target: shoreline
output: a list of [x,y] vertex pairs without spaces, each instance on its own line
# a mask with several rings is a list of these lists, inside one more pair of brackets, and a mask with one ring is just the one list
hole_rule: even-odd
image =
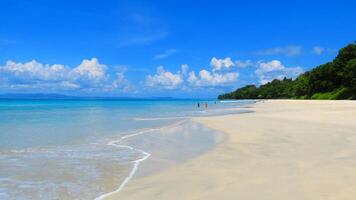
[[[117,188],[97,196],[94,200],[99,200],[108,199],[115,195],[120,195],[120,192],[125,189],[127,184],[128,184],[134,179],[151,175],[157,173],[171,166],[164,166],[170,162],[175,163],[172,165],[178,165],[195,158],[196,157],[215,147],[216,143],[222,140],[223,136],[207,128],[199,123],[195,122],[190,118],[183,118],[185,119],[167,125],[155,128],[145,129],[132,134],[126,135],[116,140],[111,141],[106,145],[111,145],[120,148],[126,148],[135,151],[140,152],[143,156],[131,162],[133,164],[127,176],[118,184]],[[174,135],[183,134],[186,138],[195,139],[191,136],[196,134],[197,128],[193,126],[203,127],[203,133],[206,134],[204,140],[206,140],[212,137],[211,141],[215,141],[214,144],[195,144],[198,148],[204,148],[196,152],[193,148],[187,151],[183,158],[174,158],[167,159],[164,154],[162,155],[156,152],[158,151],[166,151],[165,154],[169,155],[173,149],[171,147],[164,149],[159,148],[147,149],[146,148],[133,145],[126,145],[125,141],[137,136],[146,135],[156,137],[160,135],[164,137],[170,138],[171,142],[175,140]],[[175,142],[171,145],[179,147],[180,142]],[[189,130],[193,130],[193,132],[186,133],[189,125]],[[153,141],[150,143],[157,143],[159,146],[160,141]],[[174,151],[183,153],[184,151],[176,149]],[[183,132],[176,132],[178,128]],[[148,171],[146,167],[149,167]],[[149,170],[155,170],[153,172]],[[179,141],[181,142],[186,143],[183,141]]]
[[121,137],[117,140],[110,141],[107,145],[114,146],[120,148],[126,148],[131,150],[140,152],[142,155],[142,157],[133,161],[132,160],[133,165],[129,173],[125,179],[119,184],[118,188],[113,191],[108,192],[101,195],[95,198],[95,200],[100,200],[105,199],[110,196],[118,193],[122,190],[124,189],[124,188],[134,176],[138,168],[141,163],[142,162],[148,159],[151,155],[150,153],[138,148],[136,148],[132,146],[121,144],[123,141],[129,138],[134,137],[145,134],[148,134],[155,131],[160,131],[169,128],[178,126],[185,122],[185,120],[184,120],[169,125],[157,128],[152,128],[144,130],[139,131],[139,132],[127,135]]
[[356,134],[352,133],[356,131],[356,102],[350,101],[333,101],[269,100],[250,105],[254,113],[249,113],[207,117],[197,117],[192,120],[215,130],[223,132],[227,135],[225,141],[216,145],[213,149],[185,163],[177,165],[156,174],[131,180],[125,189],[118,194],[113,195],[105,199],[250,199],[356,199],[356,193],[353,189],[356,185]]

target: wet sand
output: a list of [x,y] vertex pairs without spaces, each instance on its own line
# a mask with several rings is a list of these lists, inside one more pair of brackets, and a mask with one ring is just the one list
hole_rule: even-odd
[[[219,133],[199,123],[193,122],[189,119],[185,119],[173,124],[153,129],[144,130],[130,135],[124,136],[125,138],[113,142],[118,145],[129,146],[145,153],[132,162],[131,161],[132,170],[128,172],[125,178],[121,181],[116,182],[113,189],[112,181],[108,185],[112,187],[106,187],[100,195],[95,198],[97,200],[106,199],[109,197],[122,192],[133,179],[138,179],[158,173],[161,171],[186,162],[214,148],[216,143],[224,141],[224,134]],[[114,175],[116,175],[118,171],[113,168],[112,170],[108,169],[107,173]]]
[[307,200],[330,199],[341,200],[356,199],[356,101],[319,101],[273,100],[258,103],[246,109],[256,111],[251,113],[212,117],[195,118],[194,121],[204,124],[208,127],[225,133],[227,138],[213,149],[204,154],[182,164],[176,165],[157,173],[147,176],[135,178],[119,193],[111,196],[106,199],[143,199],[147,200],[174,199],[184,200],[211,199],[286,200]]

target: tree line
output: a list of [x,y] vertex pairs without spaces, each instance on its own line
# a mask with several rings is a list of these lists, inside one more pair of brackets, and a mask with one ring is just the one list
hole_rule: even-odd
[[247,85],[232,92],[219,95],[217,99],[356,99],[356,43],[352,43],[339,50],[339,53],[333,61],[324,64],[302,74],[294,80],[286,78],[280,80],[276,79],[268,83],[258,87],[255,85]]

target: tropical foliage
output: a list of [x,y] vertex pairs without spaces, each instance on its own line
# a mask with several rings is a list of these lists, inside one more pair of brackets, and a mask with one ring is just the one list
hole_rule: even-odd
[[335,59],[331,62],[321,65],[301,75],[294,80],[285,78],[281,80],[276,79],[266,84],[257,87],[254,85],[250,85],[240,88],[233,92],[220,95],[218,99],[288,99],[292,98],[297,99],[356,99],[356,44],[354,43],[342,48]]

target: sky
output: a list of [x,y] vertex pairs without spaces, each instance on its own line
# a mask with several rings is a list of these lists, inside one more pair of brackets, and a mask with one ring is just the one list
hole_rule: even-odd
[[305,71],[332,60],[340,48],[356,40],[356,1],[339,0],[335,1],[290,1],[286,0],[264,1],[224,1],[154,0],[150,1],[122,0],[118,1],[40,0],[0,0],[0,93],[54,93],[81,96],[144,97],[179,97],[198,98],[215,97],[219,94],[231,91],[248,84],[264,84],[276,78],[294,78]]

